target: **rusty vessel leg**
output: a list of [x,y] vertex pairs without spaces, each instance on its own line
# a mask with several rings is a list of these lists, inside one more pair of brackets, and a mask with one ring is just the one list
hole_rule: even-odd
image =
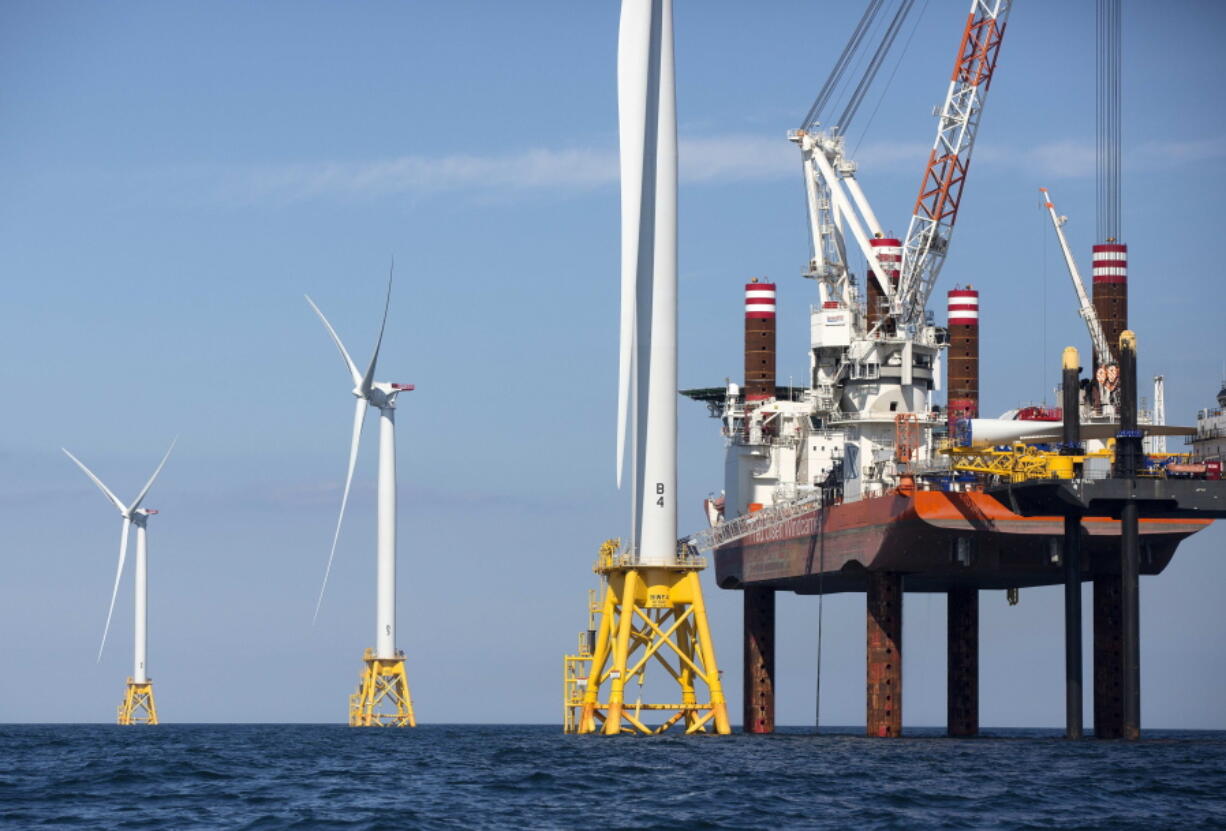
[[979,605],[978,591],[974,588],[962,587],[948,591],[947,631],[948,635],[947,721],[948,736],[969,737],[978,735],[978,673]]
[[877,737],[896,737],[901,735],[902,687],[902,575],[892,572],[868,572],[866,599],[867,616],[867,735]]
[[1094,729],[1096,738],[1114,739],[1123,736],[1124,720],[1124,709],[1122,679],[1123,663],[1122,658],[1123,640],[1121,578],[1119,574],[1108,574],[1095,577],[1093,590],[1094,696]]
[[773,733],[775,725],[775,696],[774,683],[775,661],[775,591],[767,588],[749,588],[744,590],[744,699],[743,730],[748,733]]

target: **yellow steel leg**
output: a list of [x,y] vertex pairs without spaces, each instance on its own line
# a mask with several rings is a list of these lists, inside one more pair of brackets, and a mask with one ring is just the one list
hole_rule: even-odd
[[[689,664],[682,662],[678,679],[682,695],[682,704],[685,709],[686,728],[692,727],[698,717],[695,709],[697,702],[693,670]],[[693,655],[695,642],[693,635],[693,629],[692,620],[687,619],[678,632],[678,644],[683,653]],[[679,606],[674,609],[674,614],[679,620],[684,610]]]
[[127,682],[123,703],[119,706],[117,722],[120,725],[134,725],[139,724],[154,725],[158,724],[158,719],[151,680],[141,683],[136,683],[130,677]]
[[398,652],[395,658],[377,658],[370,648],[364,653],[365,669],[361,675],[361,682],[358,692],[350,696],[349,726],[380,726],[415,727],[416,723],[405,669],[403,652]]
[[707,671],[706,681],[711,695],[711,708],[714,713],[717,734],[725,735],[731,733],[727,712],[727,706],[722,689],[722,682],[720,678],[713,641],[710,630],[700,583],[697,572],[692,572],[687,576],[692,585],[691,602],[694,610],[695,622],[704,664]]
[[610,575],[610,585],[621,583],[621,605],[617,637],[613,650],[614,666],[612,674],[606,721],[604,727],[604,735],[615,735],[620,732],[626,671],[630,648],[630,640],[634,618],[633,609],[638,572],[633,569],[629,569],[618,575]]
[[616,617],[617,603],[611,584],[606,584],[604,601],[602,608],[595,648],[592,657],[591,668],[584,696],[583,710],[580,718],[579,733],[590,733],[596,731],[596,713],[599,689],[602,681],[609,655],[610,630]]

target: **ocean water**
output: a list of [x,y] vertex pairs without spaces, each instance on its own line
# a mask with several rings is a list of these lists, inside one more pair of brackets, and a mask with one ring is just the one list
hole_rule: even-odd
[[687,828],[707,829],[808,828],[1226,828],[1226,732],[1149,731],[1141,742],[1064,742],[1056,731],[997,730],[973,741],[943,738],[938,730],[913,730],[902,740],[862,739],[859,729],[783,730],[772,736],[583,737],[562,735],[556,726],[425,726],[412,730],[358,730],[336,725],[164,725],[150,729],[98,725],[0,725],[0,828],[228,829]]

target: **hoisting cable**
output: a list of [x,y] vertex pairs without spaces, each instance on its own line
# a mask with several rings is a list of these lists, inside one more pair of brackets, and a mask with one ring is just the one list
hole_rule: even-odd
[[1096,0],[1097,48],[1096,52],[1097,112],[1096,133],[1097,231],[1099,242],[1113,241],[1121,238],[1120,217],[1121,173],[1121,12],[1119,0]]
[[865,34],[871,26],[884,0],[871,0],[861,19],[830,74],[803,120],[802,130],[811,128],[831,96],[858,49]]
[[924,2],[895,65],[864,128],[861,132],[852,150],[851,157],[856,157],[861,146],[894,80],[928,8],[929,0],[924,0]]
[[822,661],[824,594],[824,532],[823,525],[825,509],[825,499],[823,496],[823,505],[818,508],[816,528],[818,536],[819,566],[819,605],[817,643],[817,659],[815,709],[815,732],[820,732],[821,673]]
[[915,0],[903,0],[886,30],[869,65],[837,123],[840,132],[845,135],[847,130],[891,47]]

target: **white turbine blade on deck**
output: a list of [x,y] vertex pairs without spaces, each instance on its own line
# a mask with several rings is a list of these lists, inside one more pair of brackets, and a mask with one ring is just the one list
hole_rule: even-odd
[[120,546],[117,569],[111,598],[97,661],[100,662],[107,638],[123,570],[126,558],[126,549],[128,541],[130,524],[129,519],[125,516],[122,520],[121,542]]
[[360,388],[364,396],[369,396],[372,387],[374,375],[385,329],[388,312],[390,305],[390,299],[394,269],[394,259],[389,272],[389,278],[382,320],[380,330],[373,354],[365,375],[361,380]]
[[177,441],[177,436],[172,442],[158,466],[130,507],[129,511],[134,511],[139,508],[154,482],[160,473],[174,448]]
[[64,448],[60,449],[81,469],[109,500],[121,513],[126,515],[128,510],[124,504],[120,502],[113,492],[109,490],[95,474],[78,459],[72,454]]
[[326,327],[334,342],[341,354],[350,372],[355,387],[362,385],[362,376],[358,371],[356,366],[334,329],[322,312],[314,302],[308,295],[304,295],[307,301]]
[[652,21],[652,0],[623,0],[619,28],[618,57],[618,91],[621,203],[621,307],[619,333],[619,356],[616,476],[619,489],[623,474],[628,412],[631,396],[632,353],[636,346],[636,311],[640,262],[642,254],[642,219],[646,141],[649,56]]
[[313,624],[319,613],[329,577],[349,496],[359,448],[367,402],[359,397],[355,402],[354,420],[347,474],[336,528],[322,586],[313,618]]

